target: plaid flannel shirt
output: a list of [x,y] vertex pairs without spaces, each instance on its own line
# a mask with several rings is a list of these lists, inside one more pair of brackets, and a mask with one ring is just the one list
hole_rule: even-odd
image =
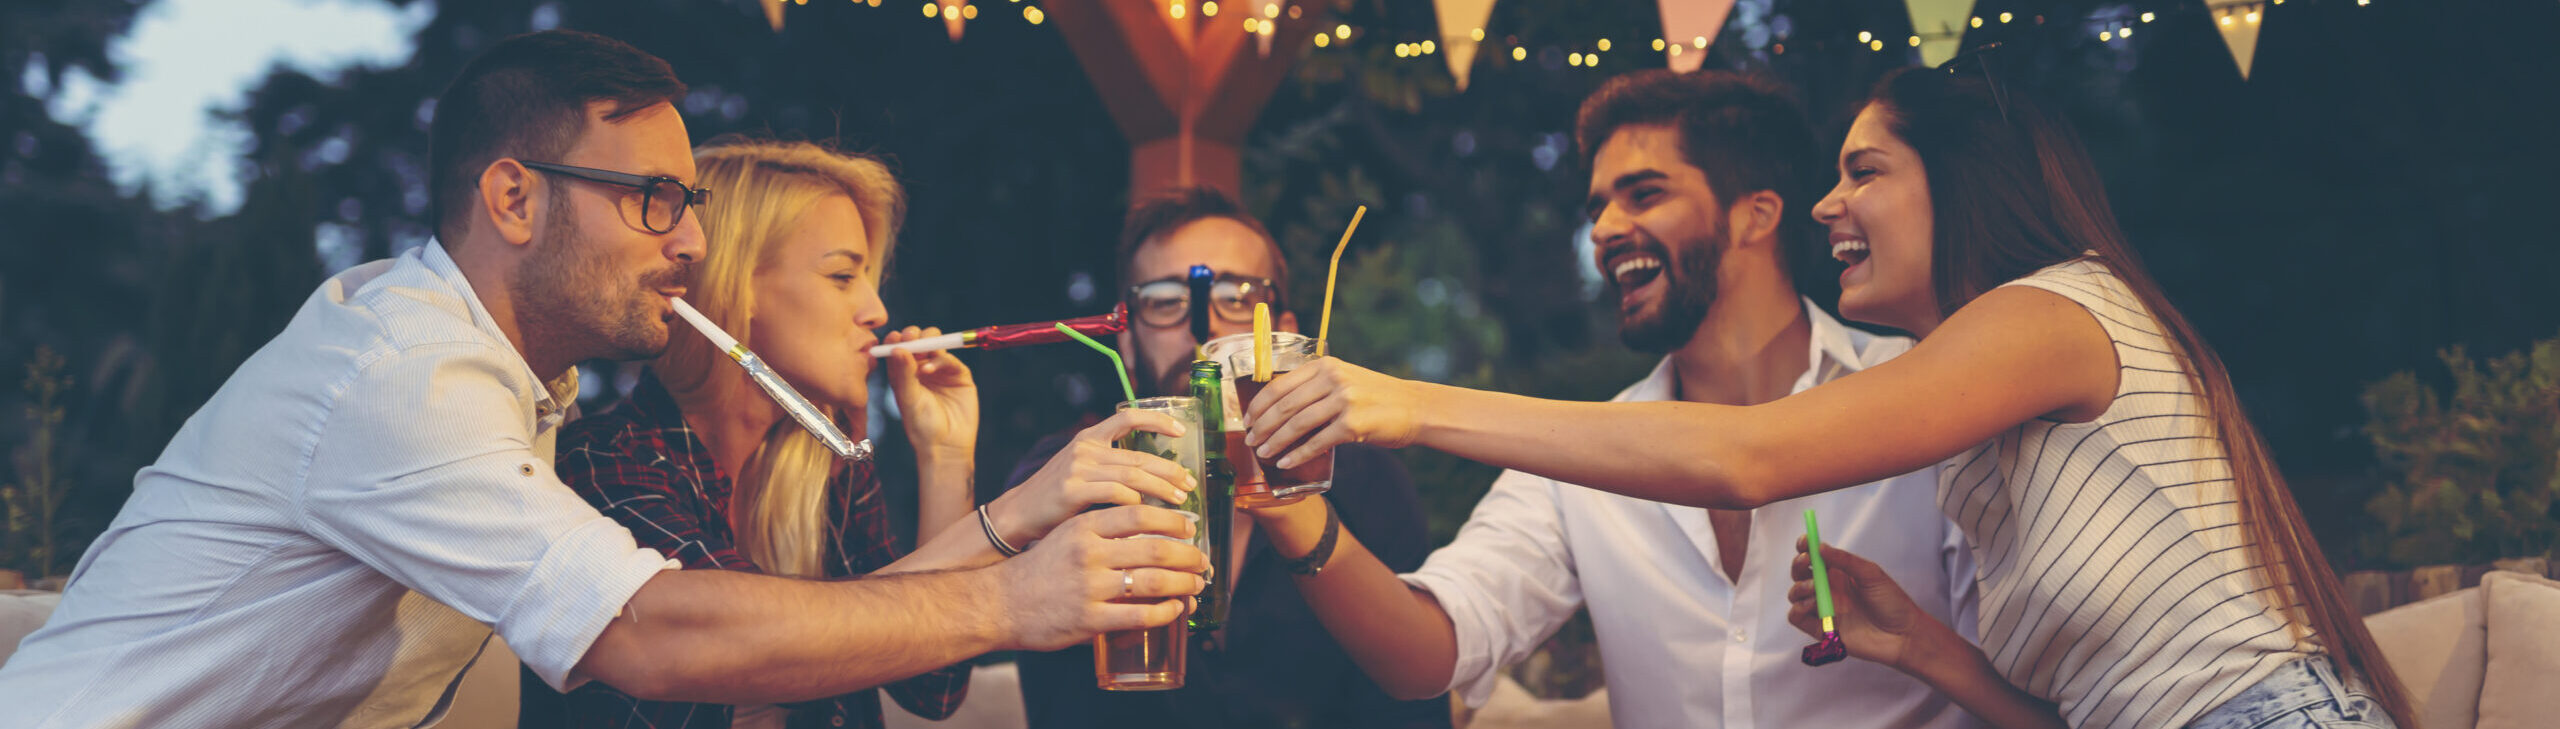
[[[628,527],[641,545],[654,548],[688,568],[760,572],[737,547],[727,510],[733,483],[685,421],[671,396],[652,374],[646,374],[627,400],[606,412],[567,424],[558,440],[558,476],[600,511]],[[902,555],[892,537],[879,482],[868,462],[853,466],[829,484],[830,502],[835,509],[827,565],[829,578],[854,578],[884,567]],[[656,729],[728,729],[733,707],[727,705],[639,700],[596,681],[567,694],[569,725],[576,727],[650,727]],[[883,686],[900,705],[924,718],[943,719],[955,711],[966,695],[971,666],[964,662]],[[877,690],[867,689],[824,700],[791,705],[791,727],[883,727],[883,717]]]

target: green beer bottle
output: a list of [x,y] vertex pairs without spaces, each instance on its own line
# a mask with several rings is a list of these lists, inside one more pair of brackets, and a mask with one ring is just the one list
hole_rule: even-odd
[[1203,472],[1198,489],[1191,494],[1192,504],[1204,516],[1199,528],[1207,538],[1206,554],[1213,566],[1194,612],[1189,619],[1189,626],[1195,638],[1204,638],[1220,628],[1227,615],[1234,577],[1228,574],[1231,563],[1234,472],[1226,460],[1221,366],[1215,361],[1199,360],[1191,364],[1190,395],[1198,400],[1204,427]]

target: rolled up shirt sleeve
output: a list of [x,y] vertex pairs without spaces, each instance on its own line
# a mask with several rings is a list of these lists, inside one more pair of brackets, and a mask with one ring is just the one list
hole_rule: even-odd
[[298,493],[298,517],[309,534],[401,583],[493,628],[537,675],[554,688],[566,691],[584,680],[570,675],[588,648],[644,582],[677,563],[637,544],[627,528],[602,515],[559,481],[551,465],[534,449],[533,382],[520,364],[484,343],[444,343],[395,350],[360,369],[336,391],[325,432],[308,455],[307,477]]
[[1494,691],[1501,668],[1528,657],[1581,606],[1583,598],[1548,479],[1508,470],[1497,479],[1451,544],[1434,552],[1418,571],[1400,576],[1411,586],[1431,593],[1453,622],[1457,654],[1450,689],[1472,706],[1481,707]]

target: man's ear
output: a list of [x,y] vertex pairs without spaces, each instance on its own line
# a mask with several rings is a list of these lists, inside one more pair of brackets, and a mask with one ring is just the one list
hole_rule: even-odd
[[1743,244],[1758,241],[1768,241],[1774,255],[1778,244],[1777,239],[1786,208],[1783,198],[1774,191],[1760,190],[1739,198],[1727,212],[1732,243]]
[[479,201],[493,227],[507,244],[520,246],[529,243],[536,229],[534,205],[535,191],[539,183],[529,168],[512,158],[500,158],[484,168],[477,185]]

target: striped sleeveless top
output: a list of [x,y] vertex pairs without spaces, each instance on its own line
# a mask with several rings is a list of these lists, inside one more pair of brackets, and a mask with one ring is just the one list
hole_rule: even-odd
[[2209,414],[2161,325],[2124,283],[2097,260],[2085,258],[2053,266],[2007,284],[2049,290],[2085,307],[2112,339],[2120,370],[2116,398],[2100,417],[2084,424],[2031,420],[1951,459],[1940,476],[1940,506],[1970,539],[1978,566],[1981,647],[2004,677],[2035,696],[2056,702],[2064,720],[2074,727],[2175,727],[2185,725],[2294,659],[2319,649],[2297,639],[2246,549],[2227,455],[2209,429]]

